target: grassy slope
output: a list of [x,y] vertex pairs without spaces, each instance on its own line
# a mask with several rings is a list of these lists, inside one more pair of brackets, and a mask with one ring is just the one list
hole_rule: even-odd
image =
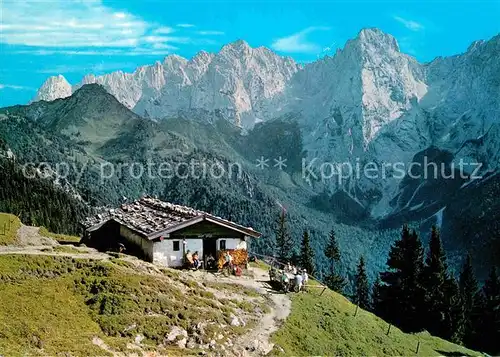
[[[431,335],[426,332],[415,334],[405,334],[393,325],[388,336],[388,323],[369,312],[359,309],[355,318],[354,315],[356,306],[341,295],[328,289],[320,296],[322,288],[314,288],[308,293],[292,294],[292,311],[285,323],[273,337],[273,341],[282,348],[288,356],[330,355],[341,356],[409,356],[416,355],[417,342],[420,341],[419,356],[426,356],[450,355],[458,356],[476,356],[480,354]],[[280,355],[276,346],[272,354]]]
[[88,315],[88,308],[84,305],[82,300],[67,291],[71,288],[68,281],[52,280],[53,281],[33,280],[22,284],[1,284],[0,291],[3,303],[0,309],[0,353],[7,355],[36,354],[41,347],[48,354],[55,354],[60,351],[71,351],[77,355],[91,354],[102,355],[103,351],[90,343],[92,337],[101,335],[99,325]]
[[[13,244],[16,239],[16,234],[21,224],[20,220],[15,216],[10,214],[0,213],[0,245],[4,245]],[[5,232],[3,231],[5,226]]]
[[[239,316],[260,306],[264,302],[250,302],[243,305],[240,300],[218,299],[206,288],[174,271],[168,269],[156,276],[149,275],[131,263],[116,258],[109,262],[93,262],[82,259],[42,256],[1,255],[0,262],[0,355],[10,356],[25,355],[54,355],[64,352],[73,356],[104,355],[109,354],[93,344],[92,339],[97,336],[115,351],[132,352],[125,347],[139,334],[145,337],[143,345],[163,353],[175,351],[175,347],[164,344],[164,336],[171,331],[172,326],[179,326],[193,333],[193,328],[199,333],[202,343],[207,343],[214,335],[221,333],[228,339],[245,331],[242,327],[222,327],[230,322],[232,314]],[[217,291],[232,293],[231,286],[218,284]],[[196,329],[198,323],[206,324],[204,333]],[[247,329],[256,322],[248,320]]]

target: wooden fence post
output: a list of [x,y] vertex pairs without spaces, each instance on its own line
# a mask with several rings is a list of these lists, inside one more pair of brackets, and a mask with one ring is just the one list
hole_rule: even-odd
[[392,324],[389,324],[389,325],[386,335],[389,335],[391,328]]
[[420,341],[418,341],[416,351],[417,356],[419,352],[420,342]]
[[354,317],[356,317],[359,307],[359,305],[356,305],[356,307]]

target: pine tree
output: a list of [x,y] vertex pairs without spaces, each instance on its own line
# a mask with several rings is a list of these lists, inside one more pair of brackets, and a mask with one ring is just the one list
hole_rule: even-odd
[[314,252],[311,246],[309,234],[307,230],[304,230],[303,235],[302,245],[301,247],[300,266],[305,269],[309,274],[314,275],[315,269],[314,256]]
[[340,275],[339,274],[334,272],[327,276],[325,280],[325,284],[326,284],[328,288],[341,294],[343,294],[346,283],[345,279]]
[[331,289],[337,292],[342,293],[344,288],[346,284],[345,279],[336,272],[336,264],[340,263],[341,256],[336,237],[334,230],[332,229],[329,234],[329,241],[325,251],[325,255],[330,261],[330,272],[327,276],[325,280],[326,285]]
[[448,307],[446,305],[446,284],[449,278],[447,270],[446,257],[442,245],[439,232],[435,225],[433,226],[429,243],[429,250],[426,259],[426,263],[424,269],[422,282],[425,290],[425,301],[427,308],[425,327],[432,335],[443,336],[447,327],[445,319],[445,311]]
[[468,346],[472,346],[476,338],[477,331],[476,330],[476,318],[475,314],[477,310],[478,304],[481,304],[481,297],[478,288],[478,283],[475,277],[471,261],[471,256],[468,254],[462,268],[460,275],[459,284],[463,313],[463,321],[464,333],[463,342]]
[[354,299],[358,306],[366,310],[370,310],[370,292],[368,280],[366,272],[365,262],[363,256],[361,256],[357,267],[357,271],[355,277],[355,292]]
[[482,295],[484,299],[481,305],[480,324],[478,324],[478,331],[476,343],[476,347],[492,355],[500,355],[500,280],[498,276],[496,268],[493,266],[485,283],[482,290]]
[[444,306],[442,330],[440,336],[459,345],[462,341],[464,332],[463,319],[463,309],[459,287],[455,278],[452,276],[445,281],[444,288]]
[[379,275],[377,273],[377,276],[372,288],[371,302],[372,310],[374,313],[383,318],[385,318],[385,312],[383,292],[383,288],[381,280]]
[[335,231],[332,229],[329,234],[329,242],[326,248],[325,252],[325,256],[331,260],[331,271],[333,271],[336,262],[337,264],[340,260],[340,252],[336,238]]
[[291,235],[290,235],[287,223],[285,209],[280,214],[276,222],[275,236],[276,242],[276,246],[275,248],[278,259],[286,261],[290,259],[292,250],[292,243],[293,243]]
[[395,242],[391,248],[387,262],[389,270],[385,272],[381,273],[382,286],[383,304],[388,307],[384,312],[384,317],[392,323],[407,331],[420,331],[424,325],[423,317],[425,295],[421,283],[423,267],[423,247],[416,231],[411,232],[406,224],[402,230],[401,239]]

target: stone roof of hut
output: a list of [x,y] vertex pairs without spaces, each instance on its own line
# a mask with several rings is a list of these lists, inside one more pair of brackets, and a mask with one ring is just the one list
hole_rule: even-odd
[[191,222],[195,223],[203,219],[206,219],[215,223],[220,224],[254,237],[259,237],[261,234],[249,227],[245,227],[238,224],[210,214],[206,212],[198,210],[185,206],[174,204],[150,197],[144,197],[136,201],[130,203],[122,204],[119,208],[111,209],[86,219],[83,224],[87,231],[92,231],[99,228],[108,221],[113,220],[151,239],[158,237],[161,232],[175,231],[178,228],[182,228]]

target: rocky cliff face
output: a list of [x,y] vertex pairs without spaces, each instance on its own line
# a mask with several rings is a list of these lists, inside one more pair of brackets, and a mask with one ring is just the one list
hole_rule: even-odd
[[[199,113],[216,113],[237,125],[251,127],[256,121],[270,119],[281,109],[275,100],[283,93],[292,76],[298,71],[299,67],[291,58],[283,58],[264,47],[252,48],[244,41],[240,40],[225,46],[216,55],[202,51],[190,60],[174,55],[167,56],[162,63],[156,61],[155,65],[139,67],[134,73],[126,73],[119,71],[100,76],[89,74],[73,87],[73,92],[85,84],[95,83],[100,84],[123,104],[142,116],[156,118],[175,116],[181,113],[192,115]],[[34,100],[50,100],[71,95],[71,86],[67,85],[64,92],[49,84],[56,80],[66,82],[63,76],[51,77],[42,87]]]
[[[401,52],[395,38],[377,29],[364,29],[335,54],[303,66],[297,65],[292,59],[279,56],[265,48],[251,48],[243,40],[226,45],[217,53],[200,52],[190,60],[174,55],[166,57],[164,62],[138,68],[134,73],[116,72],[102,76],[87,75],[73,90],[86,83],[99,83],[122,103],[143,117],[162,118],[181,115],[206,120],[222,117],[239,126],[251,128],[257,123],[278,117],[295,118],[299,122],[308,159],[323,162],[362,164],[369,162],[409,165],[416,154],[432,146],[450,152],[455,163],[461,159],[484,163],[483,170],[496,170],[500,161],[500,35],[486,42],[476,42],[463,54],[446,58],[439,58],[427,64],[420,64],[416,59]],[[388,177],[335,179],[323,180],[324,187],[332,193],[340,190],[376,218],[387,216],[402,208],[393,200],[401,193],[401,181],[389,170]],[[71,94],[71,90],[63,76],[48,79],[34,100],[50,100]]]
[[59,98],[65,98],[71,96],[72,92],[71,86],[67,80],[61,75],[53,76],[48,78],[39,89],[36,94],[32,101],[33,102],[43,100],[48,101],[52,101]]
[[245,41],[237,41],[223,47],[220,52],[214,55],[202,51],[190,61],[179,61],[174,64],[169,63],[166,83],[158,95],[144,96],[134,109],[138,114],[158,118],[174,116],[179,112],[191,112],[195,113],[200,111],[217,112],[223,117],[239,126],[252,127],[256,121],[272,118],[277,111],[275,99],[280,98],[286,88],[287,83],[299,68],[291,58],[283,58],[263,47],[252,49]]

